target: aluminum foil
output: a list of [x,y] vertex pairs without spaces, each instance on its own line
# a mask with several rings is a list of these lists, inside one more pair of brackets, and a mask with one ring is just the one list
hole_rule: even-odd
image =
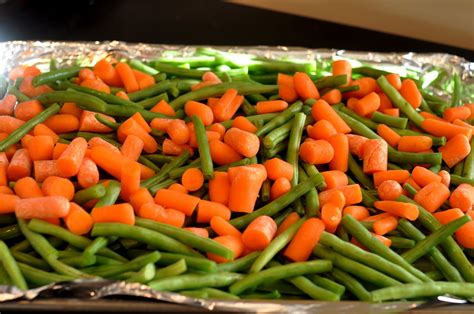
[[[362,313],[399,312],[417,308],[424,308],[441,304],[455,304],[464,303],[468,301],[446,296],[442,296],[427,302],[391,302],[376,304],[364,302],[351,302],[287,301],[283,300],[261,301],[229,301],[197,299],[174,293],[156,291],[145,285],[105,280],[81,280],[73,282],[53,284],[25,291],[9,286],[0,286],[0,302],[19,300],[32,300],[39,298],[65,297],[69,298],[98,299],[109,297],[131,296],[159,301],[181,304],[211,310],[245,312],[305,313],[318,311],[325,312],[345,312]],[[437,53],[391,53],[363,52],[327,49],[311,49],[295,47],[274,47],[262,46],[248,47],[221,46],[213,48],[225,51],[251,54],[272,59],[292,59],[315,60],[319,71],[330,71],[330,61],[343,58],[348,60],[355,66],[368,65],[392,71],[418,79],[427,84],[432,91],[440,96],[447,97],[452,90],[452,74],[458,73],[464,83],[463,100],[467,102],[474,100],[474,63],[454,55]],[[129,43],[116,41],[104,42],[87,42],[12,41],[0,43],[0,75],[5,75],[15,66],[36,64],[43,71],[49,70],[50,59],[54,58],[60,66],[76,64],[88,66],[109,55],[119,58],[134,58],[144,60],[156,59],[172,50],[178,51],[180,56],[188,56],[194,53],[196,46]],[[436,83],[428,84],[434,76]]]

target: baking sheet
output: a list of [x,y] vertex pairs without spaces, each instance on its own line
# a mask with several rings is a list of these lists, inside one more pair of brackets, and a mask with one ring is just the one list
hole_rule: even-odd
[[[126,296],[185,305],[208,310],[247,312],[274,312],[278,313],[293,312],[351,312],[355,313],[386,312],[397,312],[443,304],[462,304],[467,302],[456,298],[442,297],[426,302],[394,302],[375,304],[364,302],[345,302],[289,301],[279,300],[273,301],[228,301],[196,299],[173,293],[155,291],[144,285],[104,280],[89,280],[66,283],[54,284],[22,292],[14,287],[0,286],[0,310],[3,305],[12,305],[11,301],[60,298],[89,300],[99,300],[103,298]],[[230,52],[247,53],[274,59],[294,58],[308,60],[315,60],[319,71],[330,71],[330,61],[340,58],[348,59],[354,66],[370,65],[397,72],[403,75],[418,79],[425,83],[434,78],[436,83],[429,86],[433,93],[447,98],[452,90],[452,73],[459,73],[465,85],[462,96],[465,102],[474,100],[474,63],[454,55],[435,53],[391,53],[361,52],[327,49],[310,49],[294,47],[269,47],[265,46],[249,47],[240,47],[222,46],[213,48]],[[154,59],[172,50],[178,50],[181,57],[194,54],[196,46],[129,43],[116,41],[104,42],[65,42],[11,41],[0,43],[0,74],[6,74],[14,67],[25,64],[29,65],[36,64],[41,70],[48,70],[50,59],[54,58],[60,66],[78,64],[88,66],[109,55],[119,58],[134,58],[144,60]]]

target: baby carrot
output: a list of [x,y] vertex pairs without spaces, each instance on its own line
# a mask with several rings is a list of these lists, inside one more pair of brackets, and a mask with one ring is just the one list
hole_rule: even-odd
[[295,88],[294,83],[294,78],[289,75],[284,74],[280,72],[277,76],[278,93],[281,99],[282,99],[288,102],[293,102],[297,100],[298,99],[298,95]]
[[328,203],[324,205],[323,204],[321,211],[321,220],[324,222],[325,228],[328,232],[333,233],[335,232],[341,221],[342,217],[342,215],[341,208],[332,203]]
[[137,161],[140,156],[141,155],[144,144],[142,140],[138,137],[132,134],[127,136],[120,150],[121,154],[128,159],[135,161]]
[[[396,109],[398,113],[399,108],[393,108],[393,106],[390,100],[386,95],[386,94],[382,92],[377,94],[379,96],[380,100],[380,105],[378,109],[380,112],[393,116],[393,114],[390,114],[384,112],[387,110],[391,110]],[[396,115],[397,117],[400,115]]]
[[132,71],[139,85],[139,89],[141,90],[151,86],[155,84],[155,80],[153,76],[147,74],[137,70],[133,69]]
[[274,200],[283,195],[291,190],[291,183],[287,178],[281,177],[274,181],[274,182],[271,187],[270,194],[270,200]]
[[244,249],[244,245],[240,237],[236,237],[231,235],[223,235],[225,236],[220,236],[213,239],[215,241],[219,243],[229,249],[233,252],[233,259],[228,259],[213,253],[208,252],[207,255],[208,258],[218,263],[222,263],[231,261],[238,258],[243,253]]
[[370,214],[366,207],[362,206],[352,205],[353,206],[348,206],[344,208],[342,214],[344,215],[349,214],[355,218],[355,219],[360,221],[365,219],[369,217],[371,215]]
[[7,176],[10,181],[15,181],[24,177],[30,176],[32,165],[32,163],[27,149],[18,149],[14,154],[9,163],[7,170]]
[[205,238],[209,238],[209,233],[206,228],[192,227],[186,227],[184,229],[189,231],[197,235]]
[[342,191],[335,189],[329,189],[331,190],[326,190],[319,193],[318,197],[319,197],[320,206],[324,206],[325,204],[329,204],[329,203],[334,205],[341,209],[345,206],[346,203],[344,194]]
[[142,218],[144,218],[171,225],[180,228],[184,225],[185,217],[184,213],[174,209],[170,208],[164,208],[160,205],[148,202],[142,205],[138,211],[138,215]]
[[294,87],[299,97],[304,100],[312,98],[313,99],[317,99],[320,97],[319,92],[316,86],[309,76],[305,73],[301,72],[296,72],[293,77]]
[[382,236],[389,232],[390,232],[396,229],[398,225],[398,219],[393,216],[391,216],[375,221],[373,225],[373,229],[375,233]]
[[131,93],[139,90],[140,88],[138,81],[137,81],[132,69],[131,69],[129,65],[125,63],[120,62],[115,66],[115,70],[116,70],[119,77],[125,87],[127,93]]
[[201,170],[197,168],[188,168],[183,174],[181,178],[181,182],[184,187],[189,191],[196,191],[200,189],[204,183],[204,176]]
[[351,83],[352,79],[352,67],[350,63],[346,60],[336,60],[332,62],[332,75],[335,76],[341,75],[345,75],[347,76],[346,85]]
[[71,202],[70,207],[69,213],[64,217],[64,221],[66,226],[68,230],[75,234],[80,235],[87,234],[91,230],[93,225],[93,221],[91,215],[81,207],[75,203]]
[[201,200],[198,202],[196,222],[201,223],[209,223],[213,217],[219,216],[226,220],[230,220],[231,213],[229,209],[225,205],[218,203],[210,201],[205,200]]
[[118,73],[111,63],[107,60],[106,59],[102,59],[96,63],[93,70],[94,74],[101,79],[106,83],[109,85],[114,86],[122,86],[123,84],[121,79]]
[[136,224],[135,223],[135,217],[133,208],[130,204],[126,203],[118,204],[108,206],[100,207],[95,207],[91,212],[91,216],[94,223],[107,222],[114,222],[132,225]]
[[454,208],[459,208],[461,211],[466,212],[472,209],[474,205],[474,186],[465,183],[458,186],[451,194],[449,201],[450,205]]
[[331,160],[328,167],[332,170],[338,170],[344,172],[348,171],[348,166],[349,144],[348,139],[346,135],[340,133],[329,137],[328,141],[333,148],[334,152],[334,156]]
[[377,127],[377,134],[381,136],[391,147],[395,147],[399,144],[400,140],[402,137],[388,126],[384,124],[379,124]]
[[22,126],[25,122],[25,121],[9,116],[3,115],[1,116],[0,117],[0,133],[6,133],[10,134],[11,133],[18,128]]
[[353,81],[350,85],[351,86],[355,86],[355,85],[359,86],[359,90],[347,93],[345,93],[346,98],[347,97],[352,97],[361,98],[377,90],[377,85],[376,80],[370,77],[363,77]]
[[224,142],[234,149],[237,152],[248,158],[253,157],[257,154],[260,146],[260,142],[258,137],[254,134],[235,128],[230,128],[226,133],[224,137]]
[[362,98],[355,104],[354,111],[357,113],[361,116],[366,116],[371,114],[377,110],[380,106],[380,98],[377,93],[373,92],[372,92]]
[[20,199],[19,197],[15,195],[5,194],[0,194],[0,214],[5,214],[12,213],[16,210],[15,209],[17,203]]
[[[231,211],[249,213],[253,211],[261,187],[267,176],[266,171],[264,167],[240,166],[240,167],[229,168],[229,176],[231,183],[229,194],[229,199],[228,206]],[[232,170],[235,174],[234,175],[230,174]]]
[[357,156],[361,159],[363,158],[362,149],[363,145],[369,140],[368,138],[358,135],[352,134],[348,134],[345,136],[347,136],[349,143],[349,151],[353,154]]
[[420,166],[416,166],[412,171],[412,177],[417,184],[421,187],[423,187],[427,185],[432,182],[441,182],[441,177],[438,175],[425,168]]
[[53,155],[54,146],[54,142],[53,138],[47,135],[40,135],[34,136],[28,141],[28,152],[30,157],[32,161],[41,160],[48,160],[52,159]]
[[44,108],[38,100],[29,100],[29,101],[18,103],[15,107],[14,113],[15,117],[21,120],[26,121],[27,121],[34,117],[40,113],[44,110]]
[[74,116],[70,114],[57,114],[52,116],[43,122],[50,129],[57,134],[61,134],[66,133],[77,131],[79,128],[79,119]]
[[34,164],[34,176],[35,180],[39,183],[43,182],[45,179],[51,176],[59,176],[59,169],[57,165],[57,161],[55,160],[46,160],[42,161],[35,161]]
[[432,213],[438,209],[450,196],[450,192],[448,188],[443,184],[439,182],[431,182],[418,191],[414,196],[414,200],[428,211]]
[[227,172],[223,172],[215,171],[213,178],[209,180],[209,197],[211,201],[223,204],[223,205],[227,205],[229,200],[230,186],[230,181]]
[[115,153],[120,153],[119,149],[115,146],[110,143],[99,137],[92,137],[88,142],[88,144],[91,149],[98,146],[101,146]]
[[396,199],[402,195],[403,190],[400,184],[400,183],[397,182],[393,180],[385,180],[379,185],[377,190],[379,198],[382,200],[392,201]]
[[43,218],[60,218],[64,217],[68,215],[70,209],[70,205],[68,200],[61,196],[46,196],[44,197],[21,199],[16,202],[15,209],[15,213],[17,217],[22,219]]
[[209,144],[210,152],[212,160],[215,163],[222,166],[242,159],[244,157],[229,145],[219,140],[215,139],[210,141]]
[[[249,120],[245,117],[243,116],[239,116],[235,118],[232,123],[232,127],[233,127],[252,133],[256,133],[257,129],[257,127]],[[216,124],[219,125],[221,124]]]
[[447,108],[443,113],[443,118],[449,122],[452,122],[457,119],[464,120],[468,119],[471,114],[471,110],[467,107],[463,106],[461,107]]
[[450,123],[429,118],[422,121],[421,127],[427,132],[433,135],[441,137],[445,136],[448,140],[455,136],[459,134],[464,134],[469,140],[472,135],[472,129],[460,126],[455,125]]
[[44,195],[41,189],[36,181],[31,177],[25,177],[18,180],[17,181],[14,187],[15,194],[19,196],[21,198],[31,198],[40,197],[44,196]]
[[432,138],[427,136],[401,136],[400,140],[398,142],[398,147],[397,147],[399,151],[410,152],[422,152],[428,150],[432,147]]
[[0,194],[14,195],[15,194],[12,189],[11,189],[7,186],[0,186]]
[[72,102],[65,102],[61,108],[59,112],[61,114],[70,114],[74,116],[79,119],[80,119],[82,115],[83,109],[80,108],[76,103]]
[[129,201],[130,195],[136,192],[140,189],[140,181],[141,169],[140,165],[136,162],[128,160],[122,164],[121,175],[120,184],[121,182],[121,192],[120,194],[123,200]]
[[337,104],[341,102],[342,96],[341,91],[337,89],[333,89],[328,92],[324,94],[321,98],[322,99],[329,103],[327,104],[333,105]]
[[155,118],[150,122],[150,126],[155,129],[166,132],[169,126],[169,125],[173,119],[161,118]]
[[191,216],[194,210],[198,204],[200,199],[197,197],[179,192],[166,189],[161,189],[157,191],[157,192],[154,198],[156,203],[166,208],[172,208],[178,210],[182,212],[187,216]]
[[413,221],[417,219],[419,215],[419,211],[417,206],[413,204],[409,203],[400,202],[394,201],[374,201],[374,206],[378,209],[392,215],[400,217]]
[[472,149],[470,145],[469,140],[466,136],[462,134],[458,134],[451,138],[444,146],[440,147],[438,151],[441,152],[443,161],[451,168],[453,167],[467,157]]
[[439,175],[441,179],[441,183],[442,183],[448,187],[449,187],[451,178],[449,172],[445,170],[442,170],[438,172],[438,176]]
[[[335,188],[335,189],[340,191],[343,193],[345,202],[345,206],[353,205],[361,202],[363,198],[362,196],[362,192],[359,184],[353,184],[349,185],[341,186]],[[340,207],[341,209],[344,207]]]
[[[130,118],[123,122],[120,126],[117,131],[119,139],[125,140],[126,136],[131,135],[135,135],[141,139],[144,143],[144,151],[148,153],[153,153],[157,151],[158,145],[155,139],[141,126],[139,122],[132,118]],[[183,121],[182,122],[186,130],[183,132],[189,132]],[[189,133],[187,133],[188,137],[184,140],[189,140]]]
[[214,119],[214,115],[212,109],[208,106],[202,103],[194,101],[188,101],[185,105],[185,109],[184,107],[185,112],[188,117],[192,117],[194,115],[198,115],[201,119],[204,125],[207,126],[211,125]]
[[41,187],[42,191],[45,196],[61,196],[65,198],[70,201],[74,198],[75,189],[73,184],[69,179],[54,176],[50,176],[44,180]]
[[223,94],[212,108],[213,114],[216,121],[220,122],[228,120],[232,118],[232,117],[238,109],[240,105],[236,106],[237,103],[234,103],[234,99],[238,97],[237,93],[238,93],[236,89],[229,89]]
[[385,170],[387,171],[382,171],[374,173],[373,178],[375,187],[377,187],[384,181],[388,180],[392,180],[397,182],[401,184],[405,182],[410,176],[410,173],[406,170]]
[[54,143],[57,143],[58,139],[59,141],[59,137],[57,134],[44,124],[42,123],[40,123],[35,126],[33,130],[33,135],[36,136],[42,135],[46,135],[50,136],[53,140]]
[[277,226],[275,222],[271,217],[263,215],[257,218],[250,223],[245,230],[242,235],[242,240],[246,248],[252,251],[261,250],[267,247],[275,235],[276,234]]
[[138,213],[140,208],[145,204],[148,203],[154,203],[154,200],[148,189],[144,188],[140,188],[140,189],[136,191],[130,195],[130,203],[134,209],[135,213]]
[[60,172],[62,176],[68,177],[73,176],[77,174],[81,165],[87,149],[88,145],[87,141],[84,138],[78,137],[71,142],[66,149],[61,155],[58,160],[58,167]]
[[169,116],[174,117],[176,114],[175,110],[163,99],[162,99],[152,108],[149,110],[152,112],[161,113]]
[[264,162],[264,165],[266,169],[268,178],[272,180],[276,180],[279,178],[283,177],[289,180],[293,179],[293,168],[290,163],[287,162],[279,158],[273,158]]
[[280,112],[288,108],[288,104],[286,101],[282,100],[270,100],[266,101],[263,101],[257,102],[256,106],[257,114],[263,114],[267,113]]
[[387,143],[383,140],[375,139],[371,139],[364,144],[362,149],[363,151],[363,169],[364,173],[372,174],[376,172],[383,171],[387,170],[388,158],[388,152]]
[[117,121],[112,117],[108,116],[104,114],[92,112],[93,111],[84,110],[80,116],[79,127],[79,131],[87,132],[102,133],[112,132],[111,128],[105,125],[98,120],[95,115],[98,114],[103,118],[109,121],[113,122]]
[[404,79],[401,85],[401,87],[399,91],[402,97],[410,103],[410,104],[414,109],[418,108],[421,104],[422,100],[422,97],[420,92],[414,81],[410,79]]
[[241,237],[242,235],[240,231],[223,218],[219,216],[214,216],[210,221],[210,226],[219,236],[230,235],[237,237]]
[[308,260],[314,248],[318,243],[321,235],[325,229],[325,225],[321,219],[315,218],[310,218],[304,222],[295,235],[287,247],[284,251],[283,255],[289,259],[295,262],[299,262]]
[[167,155],[178,156],[182,154],[185,150],[189,151],[192,156],[193,152],[193,148],[186,144],[182,145],[179,145],[168,139],[165,139],[162,144],[162,150],[163,154]]
[[[208,127],[209,132],[210,131],[213,131],[219,133],[220,135],[220,140],[223,140],[224,134],[225,136],[226,128],[220,123],[215,123]],[[242,125],[241,125],[237,128],[241,128],[242,130]],[[235,122],[239,117],[238,117],[233,121]],[[232,127],[238,127],[236,126],[232,125],[234,126]],[[247,130],[245,130],[249,132],[251,131]],[[246,120],[248,120],[247,118]],[[251,133],[253,133],[252,131]]]
[[323,120],[327,120],[333,125],[337,132],[342,133],[348,133],[352,130],[346,123],[328,103],[324,100],[320,99],[312,106],[311,112],[312,116],[316,121]]
[[97,184],[99,181],[99,172],[97,166],[93,160],[88,157],[84,157],[84,158],[78,172],[77,177],[79,185],[83,188],[87,188]]
[[332,189],[334,188],[348,185],[348,178],[346,174],[342,171],[338,170],[332,170],[328,171],[324,171],[320,173],[324,176],[324,180],[327,186],[327,189]]
[[402,83],[399,75],[395,73],[390,73],[385,76],[387,80],[396,90],[400,90],[402,86]]
[[300,158],[304,161],[310,164],[316,165],[317,164],[322,164],[329,163],[333,159],[334,155],[334,149],[332,145],[328,141],[324,140],[306,140],[300,147],[299,154]]
[[328,140],[329,138],[337,133],[336,129],[334,127],[329,121],[325,120],[318,120],[313,126],[309,125],[307,128],[307,132],[309,137],[315,140],[324,139],[324,140]]
[[11,94],[7,94],[1,101],[0,99],[0,115],[3,115],[12,116],[14,112],[14,108],[16,103],[17,103],[17,97]]
[[296,222],[301,218],[296,212],[291,212],[281,223],[278,227],[277,229],[276,236],[277,236],[286,230],[292,225]]

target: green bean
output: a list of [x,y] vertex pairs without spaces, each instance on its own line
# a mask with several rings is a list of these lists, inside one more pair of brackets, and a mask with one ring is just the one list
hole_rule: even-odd
[[186,260],[183,258],[172,264],[157,270],[156,270],[155,274],[152,279],[152,280],[156,280],[168,277],[171,277],[180,275],[186,272],[187,270]]
[[[302,163],[302,166],[306,172],[309,177],[318,176],[320,176],[321,175],[315,165],[313,165],[306,163]],[[324,180],[324,177],[322,177],[322,180],[316,186],[319,191],[325,190],[327,187],[327,186]]]
[[28,133],[38,124],[43,122],[50,117],[59,112],[60,108],[58,104],[54,104],[47,108],[43,111],[35,116],[19,127],[11,133],[4,139],[0,143],[0,151],[5,151],[9,147],[14,144],[18,143],[21,139],[24,136]]
[[161,94],[165,92],[171,88],[176,86],[176,83],[169,80],[164,80],[142,90],[128,94],[130,100],[135,102]]
[[455,72],[453,75],[453,91],[451,95],[451,107],[457,107],[462,105],[461,98],[463,85],[459,73]]
[[349,170],[357,181],[359,183],[368,189],[374,189],[373,181],[364,173],[361,167],[357,162],[352,155],[353,154],[349,154],[348,157],[348,162]]
[[301,143],[301,139],[304,127],[306,117],[304,113],[298,112],[293,119],[293,123],[290,134],[287,152],[287,162],[291,164],[293,169],[293,176],[291,182],[292,186],[296,186],[298,182],[298,159],[299,147]]
[[186,150],[177,157],[172,159],[169,164],[166,165],[161,168],[161,170],[152,177],[141,182],[141,186],[147,188],[149,188],[158,183],[159,183],[166,178],[171,170],[179,167],[182,165],[189,159],[190,155],[189,151]]
[[[469,154],[465,159],[463,168],[462,177],[464,177],[467,179],[469,179],[474,180],[474,149],[471,149],[470,153]],[[471,139],[471,147],[474,147],[474,139]]]
[[41,259],[33,256],[30,254],[25,253],[18,251],[12,250],[11,248],[11,253],[17,262],[21,262],[29,265],[33,267],[39,268],[45,270],[50,270],[50,267],[48,263]]
[[401,237],[393,236],[388,236],[390,237],[386,237],[391,240],[391,245],[389,245],[393,248],[406,249],[410,249],[414,247],[415,247],[416,242],[413,240]]
[[12,94],[12,95],[16,96],[17,100],[20,102],[25,102],[31,100],[31,98],[30,98],[18,90],[15,86],[11,85],[8,90],[8,94]]
[[318,245],[314,248],[313,253],[320,258],[326,259],[332,261],[333,265],[338,268],[343,270],[363,280],[371,283],[377,286],[384,287],[388,286],[401,285],[401,282],[388,276],[361,263],[357,262],[331,250],[327,248],[322,245]]
[[[250,116],[246,117],[249,121],[255,124],[256,124],[261,121],[266,122],[271,120],[279,115],[278,113],[265,113],[267,114],[262,114]],[[226,128],[227,129],[228,129],[232,126],[233,120],[227,120],[220,123]]]
[[195,298],[207,299],[209,297],[208,292],[205,291],[201,289],[196,289],[198,290],[183,290],[179,292],[179,293],[188,297]]
[[384,76],[389,74],[391,73],[380,69],[378,69],[373,67],[365,66],[360,66],[362,67],[357,67],[352,69],[352,72],[355,74],[362,74],[360,75],[376,78],[380,76]]
[[251,105],[247,100],[245,97],[242,104],[242,109],[246,116],[250,116],[258,114],[257,113],[255,106]]
[[276,128],[269,132],[263,139],[263,143],[265,148],[270,149],[274,147],[279,143],[287,139],[291,131],[293,125],[294,119],[291,119],[291,120],[284,124],[279,127]]
[[420,105],[421,112],[422,111],[423,111],[433,114],[435,114],[424,98],[423,97]]
[[218,255],[229,259],[233,257],[233,253],[231,250],[217,242],[207,238],[197,236],[193,233],[185,229],[175,227],[175,226],[137,217],[136,221],[136,225],[141,227],[150,229],[170,237],[179,241],[194,248],[207,252],[213,253]]
[[[162,100],[167,101],[168,103],[169,99],[167,92],[160,94],[159,95],[148,98],[136,103],[139,106],[144,109],[148,110],[155,106],[156,104]],[[169,118],[182,118],[182,115],[181,117],[178,109],[174,117],[165,115],[164,117]]]
[[370,119],[361,116],[349,108],[344,106],[343,106],[338,109],[337,110],[349,116],[355,120],[361,123],[367,127],[375,131],[376,131],[378,127],[378,123]]
[[298,262],[290,264],[268,268],[257,273],[253,273],[246,276],[242,279],[236,282],[229,287],[229,291],[233,294],[238,295],[252,287],[256,287],[265,282],[277,280],[314,273],[321,273],[329,271],[332,269],[332,263],[327,260],[316,260],[318,261]]
[[131,273],[129,277],[125,280],[128,282],[145,284],[154,278],[155,272],[155,265],[152,263],[148,263],[137,272],[133,273]]
[[0,214],[0,225],[8,225],[15,224],[17,220],[15,214]]
[[223,263],[217,264],[217,271],[220,272],[246,272],[251,266],[255,261],[261,253],[260,251],[255,251],[245,256],[232,261],[227,262]]
[[160,57],[157,61],[168,64],[180,65],[185,63],[190,65],[192,67],[207,66],[211,66],[215,65],[217,61],[215,56],[210,56],[200,55],[198,56],[194,55],[196,56],[180,57],[176,56],[168,57]]
[[220,273],[196,274],[187,274],[155,280],[148,283],[149,286],[153,289],[163,291],[175,291],[191,289],[197,289],[207,287],[211,287],[216,288],[221,287],[225,287],[230,285],[241,278],[242,274],[222,272]]
[[172,179],[176,179],[181,177],[185,171],[191,168],[195,168],[200,166],[201,162],[200,158],[199,157],[197,158],[188,164],[184,166],[177,168],[171,169],[168,174],[168,177]]
[[293,118],[294,115],[302,110],[303,104],[301,101],[297,101],[291,105],[277,116],[271,120],[266,123],[263,127],[257,130],[256,135],[258,136],[262,136],[266,134],[276,128],[284,124],[288,121]]
[[211,157],[209,145],[204,125],[202,121],[198,115],[193,115],[192,119],[195,131],[200,158],[201,164],[201,169],[204,175],[205,179],[212,179],[214,170],[213,167],[213,162]]
[[120,124],[112,121],[103,116],[104,115],[99,114],[95,114],[95,118],[102,124],[110,128],[111,129],[116,131],[119,128]]
[[121,188],[121,183],[115,180],[109,180],[109,184],[108,185],[105,189],[105,193],[99,200],[96,204],[95,206],[98,207],[109,206],[115,204],[115,203],[118,198],[120,194]]
[[51,70],[48,72],[42,73],[34,77],[32,81],[32,85],[35,87],[45,84],[53,83],[57,81],[66,80],[75,76],[78,75],[79,71],[84,68],[80,67],[70,67],[68,68],[64,68],[55,70]]
[[271,183],[269,179],[266,179],[263,183],[261,188],[260,195],[260,200],[264,203],[268,203],[268,202],[270,199],[270,197]]
[[[196,257],[178,254],[173,253],[161,252],[161,259],[156,263],[159,265],[169,265],[178,261],[181,259],[184,259],[188,268],[193,270],[205,272],[216,272],[217,268],[216,263],[206,258]],[[222,263],[218,265],[223,265]]]
[[474,284],[470,283],[435,282],[433,283],[409,284],[399,287],[392,287],[376,290],[371,292],[371,302],[379,302],[392,300],[439,296],[447,294],[461,297],[470,298],[474,297]]
[[[106,113],[106,108],[113,105],[109,105],[99,98],[92,95],[80,92],[73,90],[67,90],[65,91],[56,91],[42,94],[36,98],[39,101],[43,104],[49,104],[69,102],[73,102],[77,104],[80,108],[91,111]],[[116,106],[122,108],[127,108],[124,106]]]
[[[179,77],[183,77],[200,79],[206,71],[197,70],[193,69],[187,69],[163,63],[157,61],[153,61],[152,64],[153,68],[161,72],[165,73],[169,75],[174,75]],[[133,60],[131,62],[135,61],[137,60]]]
[[373,252],[381,256],[391,262],[400,266],[418,278],[423,281],[431,281],[428,277],[408,263],[408,262],[399,255],[386,246],[380,241],[376,240],[372,234],[365,228],[354,218],[350,215],[344,215],[342,219],[342,224],[347,230],[353,236],[361,243],[367,247]]
[[[305,213],[307,217],[315,217],[313,216],[319,217],[320,215],[320,208],[318,192],[316,188],[312,188],[305,194],[304,199],[304,205]],[[299,182],[301,182],[308,179],[309,178],[304,169],[302,166],[299,166]]]
[[316,70],[316,63],[314,60],[302,62],[293,62],[281,60],[275,60],[264,59],[260,60],[252,60],[248,65],[249,71],[260,71],[282,73],[286,73],[303,72],[308,73]]
[[306,275],[306,277],[318,286],[319,286],[334,293],[339,296],[343,295],[346,289],[345,286],[341,285],[334,281],[325,277],[323,277],[319,275],[313,274],[309,274],[311,275]]
[[157,172],[161,169],[154,163],[145,156],[144,155],[140,155],[138,159],[138,162]]
[[59,83],[58,88],[61,90],[73,90],[77,92],[94,96],[100,99],[104,102],[110,104],[122,106],[129,106],[133,107],[140,108],[140,106],[133,102],[119,97],[114,95],[99,91],[91,88],[85,87],[65,81]]
[[150,263],[156,263],[161,257],[159,251],[154,251],[147,254],[138,257],[128,262],[118,265],[103,265],[94,267],[84,268],[83,271],[103,278],[115,276],[115,275],[130,271],[138,271],[146,265]]
[[83,253],[83,256],[92,256],[96,255],[99,251],[100,250],[107,247],[108,242],[107,238],[103,237],[97,237],[97,238],[93,240],[91,244],[88,245],[85,249]]
[[425,90],[422,90],[420,91],[424,99],[426,99],[426,101],[434,102],[438,102],[443,103],[447,106],[448,106],[448,104],[445,99],[442,98],[438,96],[430,94]]
[[361,90],[359,85],[346,85],[348,86],[338,87],[336,88],[342,93],[350,92],[355,91]]
[[1,228],[0,229],[0,240],[6,240],[10,239],[15,238],[22,235],[22,234],[17,223],[12,225]]
[[[400,164],[431,164],[429,165],[441,164],[441,153],[414,153],[400,152],[396,150],[389,146],[388,151],[389,161]],[[353,132],[371,139],[381,139],[381,137],[368,128],[368,127],[356,120],[341,111],[337,112],[343,120],[349,125]]]
[[400,117],[396,117],[384,114],[377,111],[375,111],[372,116],[371,118],[374,122],[378,123],[382,123],[387,125],[391,127],[401,128],[402,129],[406,128],[408,123],[408,119],[406,118]]
[[141,155],[144,156],[151,161],[156,164],[160,164],[161,165],[168,162],[172,161],[175,157],[165,155],[155,154],[151,154],[147,155]]
[[11,254],[7,246],[4,242],[0,240],[0,260],[9,276],[12,281],[13,285],[22,290],[27,290],[28,288],[27,284],[19,268],[17,263]]
[[474,178],[470,178],[459,176],[460,175],[451,174],[451,179],[450,183],[456,186],[465,183],[472,185],[474,185]]
[[108,115],[116,117],[123,117],[127,118],[130,117],[136,113],[139,112],[146,121],[150,121],[155,118],[162,118],[173,119],[175,118],[160,113],[152,112],[148,110],[127,106],[110,105],[106,105],[106,107],[102,109],[92,109],[95,111]]
[[64,282],[71,281],[76,278],[70,276],[62,275],[48,271],[48,272],[31,266],[27,264],[18,262],[18,266],[21,272],[29,283],[38,286],[43,286],[52,283]]
[[[448,237],[445,241],[441,242],[441,245],[445,252],[445,253],[459,272],[460,272],[464,279],[469,282],[474,282],[474,269],[465,255],[463,251],[452,237]],[[418,219],[425,228],[430,231],[433,232],[438,229],[442,226],[440,222],[429,212],[413,200],[407,197],[402,195],[396,201],[408,202],[417,205],[419,210],[419,215]]]
[[106,193],[106,188],[101,184],[97,184],[95,185],[90,187],[79,191],[75,193],[74,198],[73,200],[80,205],[94,199],[99,199],[103,197]]
[[187,101],[192,100],[199,100],[206,99],[210,97],[215,97],[220,96],[226,92],[229,89],[233,88],[237,90],[240,95],[276,92],[278,89],[278,85],[262,85],[244,82],[235,82],[233,83],[222,83],[210,86],[207,86],[195,91],[192,91],[182,95],[170,102],[170,104],[174,109],[178,109],[182,108]]
[[[443,275],[447,280],[457,282],[464,282],[463,278],[459,272],[445,257],[438,248],[434,247],[428,254],[431,264],[435,266]],[[402,233],[418,242],[423,240],[426,238],[424,234],[408,221],[400,218],[398,228]]]
[[266,97],[260,94],[250,94],[245,96],[250,101],[254,103],[261,102],[259,101],[264,101],[269,100]]
[[152,194],[155,194],[158,190],[167,188],[173,184],[178,182],[178,180],[172,179],[167,179],[167,180],[157,183],[148,188]]
[[453,168],[452,173],[452,174],[456,175],[461,176],[463,172],[464,163],[463,162],[460,162]]
[[378,85],[391,101],[393,105],[400,109],[401,112],[407,116],[409,120],[413,122],[416,126],[421,127],[422,122],[424,121],[424,117],[419,114],[400,94],[388,81],[384,76],[380,76],[377,80]]
[[213,299],[233,300],[236,300],[241,299],[237,296],[221,290],[213,288],[203,288],[199,290],[201,290],[207,293],[208,294],[208,298]]
[[84,255],[80,255],[78,256],[73,256],[59,259],[59,261],[72,267],[82,268],[94,265],[96,263],[96,259],[95,255],[87,255],[89,256]]
[[361,301],[371,301],[371,293],[365,289],[365,287],[356,279],[347,273],[335,267],[330,274],[338,281],[344,285],[347,289],[349,291]]
[[[92,241],[86,237],[74,234],[66,229],[39,219],[33,219],[29,222],[28,226],[31,230],[39,233],[51,235],[56,237],[62,239],[68,243],[80,249],[84,249],[92,243]],[[113,251],[107,248],[104,248],[99,251],[101,255],[115,259],[124,262],[128,261],[125,258]]]
[[294,187],[288,192],[273,201],[258,209],[251,213],[233,219],[229,221],[233,226],[239,229],[245,228],[249,224],[256,218],[263,215],[273,216],[285,208],[292,203],[297,199],[308,192],[312,188],[317,185],[323,180],[321,175],[316,176],[312,176],[307,180],[299,184]]
[[158,71],[155,69],[138,60],[134,59],[135,60],[130,60],[129,64],[132,68],[153,76],[158,74]]
[[277,144],[272,148],[269,149],[263,148],[263,154],[266,159],[270,159],[274,157],[281,152],[283,152],[288,146],[288,141],[284,141]]
[[421,282],[419,279],[400,266],[387,260],[376,254],[364,250],[350,243],[344,241],[339,238],[338,237],[327,232],[323,232],[320,238],[320,243],[327,247],[348,258],[361,263],[386,274],[403,282]]
[[91,234],[93,236],[119,236],[117,237],[132,239],[152,246],[153,247],[164,251],[178,253],[187,255],[196,256],[197,253],[182,243],[168,236],[161,233],[138,226],[139,225],[133,226],[116,223],[96,223],[93,228]]
[[280,251],[288,244],[304,222],[306,221],[306,218],[301,218],[296,222],[289,227],[283,232],[272,240],[268,246],[262,251],[258,257],[254,262],[250,268],[249,273],[256,273],[262,270],[273,258]]
[[432,271],[426,272],[426,275],[432,279],[434,281],[442,281],[444,278],[443,274],[440,272],[436,270]]
[[227,171],[229,168],[234,167],[246,165],[252,164],[252,158],[244,158],[235,162],[229,163],[229,164],[218,167],[215,168],[215,171]]

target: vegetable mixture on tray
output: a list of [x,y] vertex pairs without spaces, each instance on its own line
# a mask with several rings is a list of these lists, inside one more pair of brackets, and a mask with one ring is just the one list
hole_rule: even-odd
[[451,97],[439,97],[420,79],[370,67],[353,67],[347,59],[334,60],[324,71],[311,60],[276,60],[200,47],[190,56],[177,56],[171,52],[153,60],[122,59],[109,56],[90,66],[59,67],[53,58],[46,73],[34,65],[16,67],[0,80],[0,283],[24,290],[52,283],[86,278],[101,278],[146,284],[155,290],[177,292],[190,297],[217,299],[269,299],[358,300],[376,302],[396,300],[420,300],[447,294],[462,298],[474,298],[474,160],[473,139],[474,105],[463,97],[463,82],[458,74],[454,74]]

